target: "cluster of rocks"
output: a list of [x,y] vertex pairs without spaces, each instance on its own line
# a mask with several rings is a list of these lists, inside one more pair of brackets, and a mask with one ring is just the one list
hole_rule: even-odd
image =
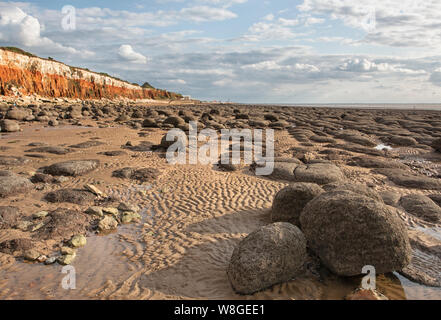
[[[94,231],[101,233],[107,233],[117,229],[118,225],[139,222],[141,218],[138,207],[122,202],[116,207],[108,207],[90,206],[84,213],[79,211],[63,209],[58,209],[52,212],[44,211],[35,212],[30,218],[23,215],[18,208],[10,206],[4,207],[0,207],[0,229],[16,229],[21,231],[30,233],[30,238],[22,238],[5,241],[0,243],[0,251],[9,254],[19,257],[23,257],[26,261],[33,261],[48,264],[52,264],[56,262],[63,265],[71,264],[76,257],[76,250],[81,247],[85,246],[87,242],[86,233]],[[60,244],[55,252],[46,246],[46,240],[56,241]]]
[[369,265],[374,266],[378,274],[401,270],[409,264],[411,257],[411,249],[406,227],[393,208],[386,205],[378,193],[362,185],[344,184],[334,184],[323,187],[310,183],[293,183],[277,193],[274,199],[271,214],[273,224],[265,226],[247,236],[235,249],[227,271],[229,279],[234,289],[240,294],[251,294],[299,276],[304,272],[308,255],[307,250],[320,259],[321,264],[338,276],[346,277],[360,275],[364,266]]
[[117,229],[118,225],[122,224],[126,224],[134,222],[138,222],[141,220],[141,216],[139,213],[139,208],[136,206],[121,202],[117,208],[113,207],[107,207],[93,206],[88,208],[85,212],[86,213],[94,218],[97,222],[97,228],[99,232],[106,232],[111,231]]

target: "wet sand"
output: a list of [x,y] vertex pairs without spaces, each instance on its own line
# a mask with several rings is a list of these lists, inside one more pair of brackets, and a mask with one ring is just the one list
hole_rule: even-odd
[[[248,167],[229,173],[211,165],[170,165],[159,152],[152,151],[138,152],[120,148],[130,141],[134,146],[145,140],[158,145],[166,131],[160,128],[136,129],[115,121],[109,128],[98,128],[96,120],[82,119],[80,126],[65,122],[56,127],[49,127],[33,122],[21,123],[22,132],[2,134],[0,140],[0,155],[25,157],[29,161],[24,164],[0,167],[26,176],[40,168],[61,161],[87,159],[101,160],[98,169],[79,177],[72,177],[60,184],[39,184],[30,192],[0,199],[0,206],[17,206],[26,216],[42,210],[50,211],[60,208],[68,208],[83,212],[89,206],[64,203],[50,203],[42,199],[45,193],[64,188],[82,188],[86,184],[93,184],[108,195],[141,208],[141,222],[121,226],[114,232],[102,236],[89,230],[86,246],[80,249],[72,265],[76,268],[77,290],[64,290],[61,286],[62,266],[58,264],[48,265],[24,262],[22,258],[0,253],[0,299],[342,299],[359,285],[359,279],[344,279],[328,274],[320,279],[308,273],[293,280],[249,296],[235,294],[228,280],[226,271],[232,252],[241,239],[254,230],[271,222],[269,212],[275,194],[290,182],[254,176]],[[430,287],[413,282],[398,273],[378,276],[377,283],[379,290],[391,299],[441,299],[441,288]],[[379,192],[392,191],[402,194],[428,194],[437,192],[397,186],[382,175],[373,173],[367,168],[348,166],[345,162],[347,155],[335,161],[351,181],[371,186]],[[41,141],[52,146],[68,146],[89,140],[102,141],[102,145],[84,149],[77,149],[65,155],[42,153],[43,158],[27,157],[28,144]],[[429,225],[407,214],[404,218],[413,236],[430,245],[440,246],[440,225]],[[142,183],[112,177],[112,171],[125,167],[147,167],[160,169],[162,173],[154,182]],[[287,129],[276,131],[276,150],[278,156],[292,157],[292,148],[302,145]],[[1,229],[0,243],[7,240],[31,237],[31,233],[12,229]],[[402,147],[394,148],[395,152],[405,154],[420,154],[420,149]],[[128,154],[114,157],[104,156],[100,152],[122,150]],[[428,151],[433,156],[428,169],[436,170],[441,158]],[[324,144],[313,142],[315,154],[324,149]],[[428,268],[439,259],[435,256],[422,257],[428,260]],[[58,244],[50,243],[47,247],[56,248]]]

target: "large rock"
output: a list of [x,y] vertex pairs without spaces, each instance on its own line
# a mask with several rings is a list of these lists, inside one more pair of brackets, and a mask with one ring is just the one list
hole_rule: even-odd
[[54,164],[50,166],[43,168],[44,173],[49,174],[56,176],[78,176],[83,175],[92,171],[96,169],[99,164],[99,160],[71,160],[73,161],[68,161]]
[[20,131],[20,128],[19,123],[13,120],[8,120],[4,119],[6,120],[0,120],[0,131],[5,132],[15,132]]
[[17,194],[26,192],[32,189],[33,185],[29,179],[25,178],[14,173],[9,171],[0,171],[0,198],[2,198]]
[[439,223],[441,220],[441,207],[436,204],[433,200],[426,196],[418,194],[412,194],[401,197],[399,204],[403,207],[405,211],[417,217],[429,222],[435,223]]
[[250,294],[267,288],[276,284],[288,281],[297,275],[302,269],[307,256],[306,251],[306,241],[301,231],[295,226],[289,223],[279,222],[263,227],[245,237],[235,249],[228,267],[227,274],[231,284],[235,291],[241,294]]
[[64,202],[78,204],[80,205],[85,204],[89,204],[95,200],[96,196],[92,193],[88,191],[84,190],[76,189],[61,189],[54,191],[50,192],[45,196],[45,200],[52,203],[60,203]]
[[377,274],[385,273],[402,269],[410,262],[411,250],[405,225],[391,208],[366,196],[357,194],[351,191],[334,191],[320,195],[306,205],[300,217],[301,227],[308,241],[309,247],[318,255],[325,266],[335,273],[342,276],[353,276],[361,274],[363,266],[370,265],[375,267]]
[[300,224],[300,215],[306,204],[317,196],[324,192],[322,188],[316,184],[308,183],[294,183],[279,191],[275,196],[272,206],[271,215],[271,220],[274,222],[289,222],[299,226]]
[[0,206],[0,229],[5,228],[10,228],[16,225],[21,215],[20,211],[18,208],[10,206]]
[[121,169],[115,170],[112,174],[113,177],[117,177],[117,178],[137,180],[141,182],[150,182],[155,180],[160,176],[161,172],[161,171],[155,168],[137,168],[127,167]]
[[407,170],[390,168],[381,168],[379,169],[375,169],[374,172],[387,176],[391,181],[400,186],[411,188],[423,189],[434,190],[441,190],[441,180],[433,178],[418,174]]
[[325,184],[344,181],[345,177],[341,170],[336,166],[330,163],[314,163],[312,164],[304,165],[300,165],[296,167],[294,171],[295,181],[302,182],[309,182],[323,185]]

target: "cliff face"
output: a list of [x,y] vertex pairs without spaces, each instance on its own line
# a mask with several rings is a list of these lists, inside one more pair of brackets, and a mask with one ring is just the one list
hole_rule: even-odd
[[14,52],[8,50],[0,49],[0,95],[22,95],[26,96],[34,94],[45,97],[60,97],[86,99],[99,99],[104,98],[113,99],[123,97],[131,99],[173,99],[178,97],[178,95],[164,90],[152,89],[147,89],[101,74],[78,68],[71,67],[59,62],[44,59]]

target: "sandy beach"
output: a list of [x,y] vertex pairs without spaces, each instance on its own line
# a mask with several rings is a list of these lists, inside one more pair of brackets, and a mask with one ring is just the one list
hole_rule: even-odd
[[[320,179],[314,175],[305,180],[321,185],[327,191],[346,183],[360,184],[377,193],[386,206],[395,211],[406,227],[412,250],[412,260],[407,270],[377,275],[377,290],[390,299],[441,299],[441,293],[441,154],[435,143],[441,136],[439,111],[341,109],[337,108],[255,106],[227,104],[148,105],[140,106],[92,102],[82,104],[50,103],[20,107],[5,103],[0,111],[12,127],[18,124],[20,131],[2,132],[0,138],[0,170],[12,177],[1,189],[0,206],[0,299],[305,299],[343,299],[360,286],[360,276],[344,277],[335,275],[310,254],[304,270],[294,278],[250,295],[239,295],[232,287],[226,274],[234,248],[250,233],[272,223],[271,210],[275,195],[282,189],[301,178],[281,170],[270,176],[256,176],[251,165],[229,167],[197,164],[169,164],[161,147],[163,136],[173,127],[188,128],[188,121],[197,121],[201,128],[211,128],[218,131],[224,128],[275,129],[275,164],[295,162],[297,166],[321,164]],[[55,261],[76,234],[85,236],[88,242],[76,250],[72,264],[76,271],[76,290],[62,289],[63,266]],[[96,215],[87,210],[91,207],[117,208],[122,204],[136,207],[137,215],[122,222],[121,217],[136,210],[116,210],[118,227],[109,231],[100,224],[104,216],[112,216],[112,210]],[[71,175],[51,165],[78,160],[90,161]],[[416,212],[407,204],[415,194],[422,201]],[[87,191],[86,184],[96,187],[103,195]],[[30,250],[38,253],[33,262],[28,256]],[[133,174],[117,172],[124,168],[132,168]],[[15,185],[24,178],[27,183]],[[55,263],[44,263],[50,257]],[[338,170],[338,179],[332,174]]]

